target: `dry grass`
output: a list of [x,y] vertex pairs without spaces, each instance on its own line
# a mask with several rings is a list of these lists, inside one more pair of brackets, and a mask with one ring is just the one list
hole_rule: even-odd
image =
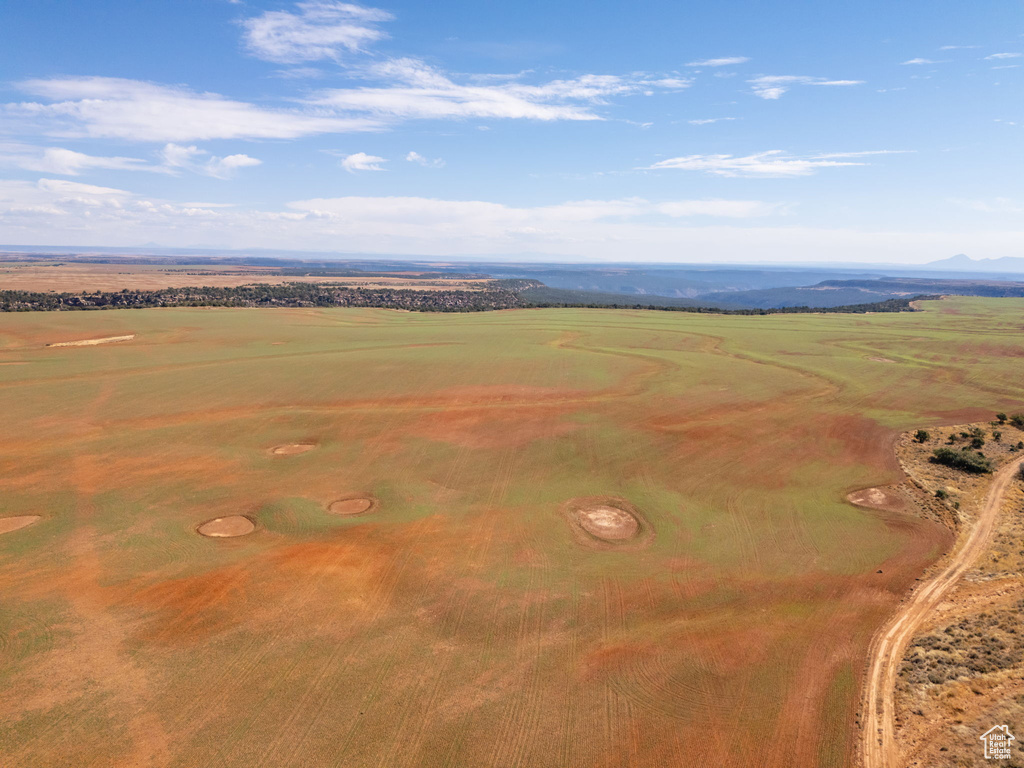
[[236,266],[221,268],[200,265],[162,266],[139,264],[103,264],[19,262],[0,262],[0,290],[13,290],[43,292],[49,291],[78,293],[84,291],[154,290],[168,288],[201,286],[218,287],[234,287],[251,284],[281,284],[290,282],[327,283],[366,288],[407,288],[419,290],[471,290],[479,288],[486,280],[425,279],[413,274],[379,277],[334,277],[283,275],[281,267],[254,267]]
[[[897,686],[897,733],[906,765],[949,766],[985,765],[978,737],[994,724],[1008,724],[1012,733],[1024,732],[1024,508],[1024,484],[1018,483],[1008,492],[991,545],[908,647]],[[946,494],[945,506],[952,516],[951,526],[974,515],[987,487],[988,475],[971,475],[928,462],[928,456],[937,446],[965,446],[979,430],[985,432],[982,451],[998,466],[1021,455],[1017,447],[1024,433],[1009,425],[979,422],[929,430],[932,438],[922,445],[905,436],[899,454],[909,473],[929,492]],[[992,440],[993,431],[1002,433],[1000,441]]]

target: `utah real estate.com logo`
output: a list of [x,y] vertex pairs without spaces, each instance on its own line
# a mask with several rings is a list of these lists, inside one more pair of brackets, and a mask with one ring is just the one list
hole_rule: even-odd
[[1010,758],[1011,742],[1016,738],[1010,733],[1007,725],[998,725],[991,728],[979,737],[984,743],[984,759],[1004,760]]

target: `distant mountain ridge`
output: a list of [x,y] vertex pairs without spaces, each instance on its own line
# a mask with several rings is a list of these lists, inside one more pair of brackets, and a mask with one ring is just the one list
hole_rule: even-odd
[[1024,257],[1005,257],[993,259],[973,259],[963,253],[923,265],[924,269],[963,272],[986,272],[1008,274],[1024,273]]

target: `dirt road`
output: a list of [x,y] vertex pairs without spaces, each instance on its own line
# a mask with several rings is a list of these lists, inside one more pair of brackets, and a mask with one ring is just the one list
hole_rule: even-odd
[[1024,457],[1002,468],[996,473],[974,526],[961,531],[959,546],[946,567],[930,580],[921,584],[896,614],[882,629],[872,643],[865,692],[865,709],[862,760],[863,768],[899,768],[899,753],[895,738],[894,688],[906,646],[929,614],[984,551],[995,527],[1005,492],[1016,476]]

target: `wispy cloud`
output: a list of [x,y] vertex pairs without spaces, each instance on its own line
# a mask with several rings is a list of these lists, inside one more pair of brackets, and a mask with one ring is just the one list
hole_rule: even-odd
[[1024,202],[1001,197],[986,200],[953,198],[950,202],[966,209],[984,213],[1001,214],[1019,214],[1024,213]]
[[685,66],[692,67],[716,67],[742,64],[751,61],[749,57],[740,56],[738,57],[732,57],[714,58],[690,62]]
[[311,106],[347,113],[367,114],[382,120],[415,119],[509,118],[543,120],[599,120],[603,118],[592,110],[594,106],[606,104],[611,97],[639,93],[658,87],[680,88],[689,82],[677,79],[656,78],[644,76],[586,75],[566,80],[556,80],[538,84],[528,84],[515,80],[484,85],[455,82],[449,75],[417,59],[404,58],[385,61],[368,68],[367,74],[375,79],[387,81],[389,85],[382,87],[365,87],[321,90],[306,101]]
[[656,206],[658,212],[674,218],[703,216],[733,218],[751,218],[768,216],[778,212],[784,207],[780,204],[753,200],[719,200],[690,200],[661,203]]
[[[989,226],[970,233],[946,230],[902,231],[755,225],[754,219],[737,226],[735,216],[705,219],[698,204],[709,205],[718,201],[585,200],[541,207],[515,207],[492,202],[401,197],[323,198],[297,201],[267,210],[227,209],[205,203],[181,203],[135,195],[124,190],[53,179],[31,182],[0,179],[0,227],[13,242],[64,244],[129,245],[150,241],[177,247],[203,242],[215,247],[262,247],[335,251],[340,240],[352,251],[398,254],[433,254],[445,258],[486,253],[520,259],[524,252],[559,254],[570,259],[621,261],[640,251],[648,261],[678,262],[680,253],[714,253],[720,261],[809,261],[827,252],[835,261],[858,261],[868,252],[877,262],[930,261],[938,254],[970,249],[974,256],[993,257],[1018,254],[1022,235],[1015,227],[1002,231]],[[674,204],[693,218],[673,218]],[[746,209],[758,217],[765,209],[755,203]],[[708,215],[728,210],[716,205]],[[743,205],[752,201],[727,201]]]
[[280,63],[299,63],[325,59],[338,61],[343,54],[361,51],[369,44],[387,36],[376,25],[394,19],[393,15],[386,11],[347,3],[316,0],[296,4],[297,12],[281,11],[269,11],[241,22],[245,30],[245,46],[252,55],[265,60]]
[[701,171],[714,175],[726,177],[768,178],[781,178],[809,176],[824,168],[867,165],[856,159],[872,155],[898,153],[888,150],[796,156],[788,154],[781,150],[773,150],[745,156],[721,155],[691,155],[667,159],[646,167],[647,170],[671,169]]
[[354,173],[358,171],[383,171],[381,164],[388,161],[384,158],[372,155],[362,152],[352,154],[343,156],[340,164],[343,169],[350,173]]
[[777,100],[795,85],[828,86],[852,86],[864,84],[863,80],[832,80],[820,77],[800,76],[783,76],[763,75],[746,81],[751,84],[753,93],[762,99],[771,100]]
[[723,117],[719,118],[692,119],[687,121],[690,125],[704,125],[711,124],[723,121],[732,121],[737,118],[732,117]]
[[365,117],[332,116],[301,109],[267,109],[211,93],[197,93],[186,88],[118,78],[94,77],[70,77],[24,81],[18,85],[24,91],[54,103],[26,102],[2,105],[0,112],[9,122],[20,121],[47,136],[113,138],[135,141],[188,141],[241,138],[264,139],[291,139],[315,134],[352,132],[381,129],[380,123]]
[[440,158],[429,159],[414,151],[410,151],[405,157],[406,161],[415,163],[425,167],[439,168],[445,166],[445,161]]
[[185,146],[169,143],[161,150],[160,155],[166,168],[174,170],[181,169],[221,179],[231,178],[241,168],[261,165],[262,161],[244,154],[235,154],[222,157],[214,156],[210,153],[195,146]]
[[1020,53],[1012,52],[1005,52],[1003,53],[997,53],[986,56],[984,60],[998,60],[1019,58],[1024,54]]
[[94,169],[164,172],[167,169],[137,158],[114,156],[94,156],[61,147],[40,147],[19,143],[0,144],[0,164],[43,173],[76,176]]
[[952,50],[959,50],[976,49],[982,47],[978,45],[945,45],[947,46],[942,46],[938,49],[943,51]]

